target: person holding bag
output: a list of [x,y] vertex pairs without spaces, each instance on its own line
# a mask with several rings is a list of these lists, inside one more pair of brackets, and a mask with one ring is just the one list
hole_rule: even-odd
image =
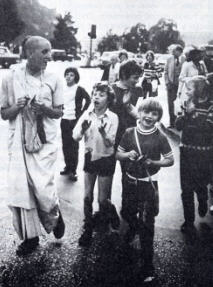
[[23,48],[26,55],[27,61],[26,65],[18,65],[2,80],[1,101],[1,112],[2,120],[9,120],[9,143],[8,147],[9,151],[8,188],[8,203],[13,215],[13,223],[19,238],[24,241],[18,246],[17,255],[22,256],[30,253],[36,249],[39,243],[39,237],[42,233],[40,223],[42,224],[47,233],[53,232],[55,238],[60,238],[64,235],[65,225],[59,207],[59,201],[57,195],[54,177],[57,149],[57,124],[56,119],[60,118],[63,114],[62,85],[58,78],[53,74],[45,71],[47,64],[51,57],[51,46],[48,40],[42,37],[36,36],[32,36],[27,38]]
[[142,268],[143,280],[148,283],[154,279],[153,252],[154,228],[155,216],[157,216],[159,211],[158,178],[158,172],[161,167],[168,167],[173,165],[174,160],[171,148],[166,137],[159,131],[155,125],[161,119],[163,112],[161,105],[156,101],[152,99],[145,99],[139,107],[138,111],[140,118],[137,124],[137,127],[133,127],[126,130],[120,142],[116,155],[117,159],[124,162],[124,168],[125,174],[122,183],[122,201],[121,216],[129,225],[129,229],[124,236],[125,243],[132,243],[137,233],[139,234],[141,249],[141,258],[143,262]]

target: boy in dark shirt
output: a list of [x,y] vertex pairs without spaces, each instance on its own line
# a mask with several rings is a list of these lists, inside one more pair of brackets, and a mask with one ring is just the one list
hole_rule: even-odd
[[[124,178],[122,182],[122,204],[121,215],[129,223],[129,229],[125,236],[126,242],[131,242],[134,238],[138,230],[139,232],[142,258],[144,261],[143,269],[144,279],[152,281],[153,277],[153,251],[154,225],[155,217],[158,213],[159,209],[157,175],[160,167],[172,166],[174,161],[171,148],[165,136],[156,128],[155,123],[161,119],[163,112],[161,105],[156,100],[148,99],[143,101],[138,110],[140,118],[136,127],[127,129],[122,138],[116,154],[117,159],[124,162]],[[163,159],[160,158],[163,154]]]
[[180,173],[181,177],[182,199],[185,222],[181,225],[181,231],[192,235],[195,231],[194,223],[195,217],[194,192],[196,192],[199,205],[198,208],[199,217],[203,217],[206,215],[208,207],[207,203],[208,197],[207,186],[211,181],[211,172],[213,148],[213,102],[209,99],[208,92],[208,85],[205,76],[195,76],[187,83],[190,88],[188,95],[189,99],[186,103],[184,115],[180,116],[176,121],[176,128],[180,131],[182,131],[182,136],[180,150]]
[[115,95],[115,100],[113,104],[110,109],[115,113],[116,113],[119,119],[119,124],[117,133],[116,137],[115,146],[117,147],[123,134],[127,128],[131,127],[136,126],[137,112],[135,107],[139,98],[143,96],[143,92],[141,87],[137,87],[136,85],[142,73],[142,69],[133,59],[132,61],[128,61],[124,63],[120,66],[119,76],[120,80],[112,85]]

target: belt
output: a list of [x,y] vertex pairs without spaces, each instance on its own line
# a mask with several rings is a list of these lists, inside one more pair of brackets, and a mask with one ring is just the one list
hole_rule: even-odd
[[182,147],[189,149],[197,150],[202,151],[208,151],[213,149],[213,146],[197,146],[191,145],[181,144],[181,148]]
[[126,175],[131,179],[137,181],[146,181],[147,183],[147,180],[149,183],[149,179],[148,181],[147,178],[148,177],[144,178],[137,178],[132,176],[128,173],[126,171]]

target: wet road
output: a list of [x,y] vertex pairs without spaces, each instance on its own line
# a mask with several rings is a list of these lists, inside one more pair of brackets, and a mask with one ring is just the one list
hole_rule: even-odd
[[[79,180],[75,183],[70,182],[67,177],[59,175],[59,171],[64,168],[60,137],[58,139],[59,151],[57,169],[57,181],[62,210],[66,224],[66,233],[62,240],[55,240],[52,234],[48,235],[44,232],[38,249],[35,253],[24,258],[19,258],[14,254],[19,241],[12,227],[11,215],[5,203],[6,195],[7,137],[7,123],[0,120],[1,137],[0,142],[0,274],[0,286],[30,287],[59,286],[127,287],[147,286],[142,284],[140,277],[140,269],[139,250],[130,247],[124,246],[118,234],[114,233],[105,234],[95,233],[91,247],[87,249],[78,247],[78,240],[81,228],[83,216],[82,210],[83,202],[83,174],[82,169],[83,161],[83,143],[80,147],[80,162],[78,168]],[[174,166],[160,171],[159,185],[160,197],[160,213],[156,220],[155,247],[155,255],[154,260],[156,271],[156,280],[148,286],[163,287],[172,286],[201,287],[213,287],[213,219],[209,214],[203,220],[196,216],[196,224],[198,231],[198,238],[192,242],[181,234],[179,228],[183,220],[182,207],[180,197],[179,170],[179,157],[177,144],[171,142],[174,152],[176,161]],[[90,91],[93,84],[101,79],[101,69],[80,69],[81,80],[80,84]],[[118,212],[121,204],[120,166],[117,166],[113,184],[112,200],[116,205]],[[159,98],[165,110],[163,124],[168,125],[168,118],[165,88],[162,83],[159,93]],[[55,70],[62,75],[65,67],[69,63],[50,63],[50,68]],[[7,72],[0,70],[0,77]],[[98,208],[95,200],[94,209]]]

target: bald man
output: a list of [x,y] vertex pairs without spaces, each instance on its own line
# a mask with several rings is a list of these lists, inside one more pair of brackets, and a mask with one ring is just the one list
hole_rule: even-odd
[[9,120],[9,144],[8,199],[8,203],[13,215],[13,223],[19,238],[24,241],[18,246],[17,255],[22,256],[30,253],[36,249],[39,243],[39,236],[42,234],[41,229],[41,223],[47,233],[53,232],[56,238],[61,238],[64,234],[65,226],[60,212],[54,177],[55,166],[57,150],[57,120],[63,115],[62,84],[56,75],[45,71],[47,64],[51,57],[51,45],[47,39],[37,36],[32,36],[26,40],[23,51],[27,59],[26,64],[14,66],[14,69],[3,79],[0,97],[2,120]]

